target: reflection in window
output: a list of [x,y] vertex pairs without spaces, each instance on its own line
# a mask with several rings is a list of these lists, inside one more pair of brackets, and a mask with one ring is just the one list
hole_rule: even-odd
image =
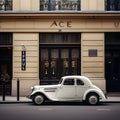
[[12,0],[0,0],[0,11],[3,11],[12,10]]
[[53,11],[68,10],[80,10],[80,0],[40,0],[40,10],[43,11]]
[[61,51],[62,65],[62,75],[68,75],[69,71],[68,73],[69,67],[69,59],[68,61],[69,55],[69,50],[67,49],[62,49]]
[[72,67],[72,73],[73,75],[77,74],[77,68],[79,56],[79,52],[78,49],[72,49],[72,63],[71,61]]
[[49,64],[48,57],[48,50],[46,49],[41,49],[41,72],[43,76],[44,77],[48,77]]
[[111,11],[120,11],[120,0],[105,0],[105,6],[106,10]]

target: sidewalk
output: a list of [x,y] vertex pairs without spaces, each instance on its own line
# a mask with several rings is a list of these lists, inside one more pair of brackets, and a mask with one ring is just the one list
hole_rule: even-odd
[[0,103],[23,103],[32,102],[32,100],[27,98],[28,97],[20,97],[18,102],[17,100],[17,97],[9,96],[5,96],[5,101],[3,101],[3,97],[1,95],[0,97]]
[[[32,100],[27,98],[28,97],[20,97],[19,101],[17,101],[17,97],[10,96],[6,96],[5,99],[5,100],[4,102],[2,96],[0,96],[0,104],[3,103],[27,103],[32,102]],[[108,98],[104,100],[100,100],[103,102],[109,103],[112,102],[110,103],[115,102],[120,103],[120,96],[108,96]]]

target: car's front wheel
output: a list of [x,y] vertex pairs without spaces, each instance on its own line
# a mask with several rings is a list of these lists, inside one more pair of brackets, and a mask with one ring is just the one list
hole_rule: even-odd
[[97,94],[93,93],[89,94],[88,93],[86,100],[87,103],[91,105],[95,105],[99,103],[99,96]]
[[39,105],[43,104],[45,99],[44,100],[44,96],[40,94],[37,94],[33,96],[33,102],[35,105]]

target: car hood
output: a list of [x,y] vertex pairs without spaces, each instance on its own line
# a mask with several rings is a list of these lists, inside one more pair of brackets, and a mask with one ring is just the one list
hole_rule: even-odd
[[56,88],[60,86],[60,84],[56,84],[58,85],[35,85],[34,88]]

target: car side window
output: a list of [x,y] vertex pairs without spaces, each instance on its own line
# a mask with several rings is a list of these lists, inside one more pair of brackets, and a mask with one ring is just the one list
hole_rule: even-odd
[[82,80],[78,79],[77,80],[77,85],[82,85],[83,87],[84,83]]
[[74,85],[74,79],[65,79],[64,83],[62,84],[65,85]]

